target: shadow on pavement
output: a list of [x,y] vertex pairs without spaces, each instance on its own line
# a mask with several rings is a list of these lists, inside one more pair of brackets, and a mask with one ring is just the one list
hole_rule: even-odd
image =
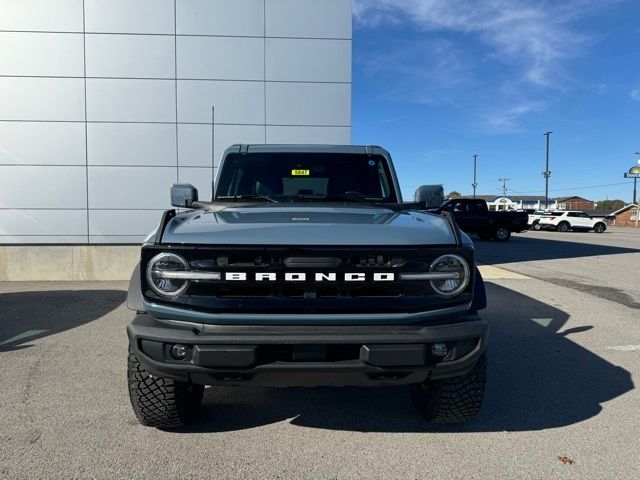
[[59,290],[55,291],[33,291],[0,293],[0,352],[25,348],[29,346],[24,344],[36,339],[61,332],[94,321],[115,309],[125,301],[126,292],[118,290]]
[[[479,262],[494,265],[510,263],[556,259],[562,259],[632,253],[639,253],[640,249],[602,245],[563,240],[552,240],[535,237],[536,232],[528,232],[524,235],[514,236],[506,243],[480,240],[473,238],[476,249],[476,254]],[[560,238],[563,233],[556,233]],[[582,235],[591,235],[585,233]]]
[[295,388],[285,389],[211,388],[206,390],[201,419],[186,431],[234,431],[284,421],[300,426],[323,429],[376,432],[499,431],[524,431],[566,426],[593,417],[601,411],[601,404],[633,389],[630,373],[573,342],[571,338],[594,327],[585,325],[562,331],[569,315],[559,309],[506,288],[488,282],[489,308],[482,313],[491,325],[489,348],[489,381],[482,412],[474,422],[459,426],[436,426],[425,423],[413,408],[406,387],[374,388]]

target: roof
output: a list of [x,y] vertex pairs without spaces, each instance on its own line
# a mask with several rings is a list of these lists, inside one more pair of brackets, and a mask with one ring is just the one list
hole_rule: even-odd
[[570,200],[583,201],[593,203],[593,201],[584,198],[579,196],[569,196],[567,197],[561,197],[557,199],[558,204],[559,203],[564,203]]
[[603,210],[589,210],[584,212],[593,217],[608,217],[613,216],[612,212],[607,211]]
[[615,216],[624,212],[633,207],[638,208],[638,204],[635,204],[631,203],[615,211],[610,213],[610,215]]
[[311,153],[315,152],[322,153],[340,153],[363,154],[381,154],[389,156],[389,153],[381,147],[377,146],[341,145],[303,144],[234,144],[226,149],[224,153],[245,153],[249,152],[266,153],[280,153],[284,152],[299,153]]

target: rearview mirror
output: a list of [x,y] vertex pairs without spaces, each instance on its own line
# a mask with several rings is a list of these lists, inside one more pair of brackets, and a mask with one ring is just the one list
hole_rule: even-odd
[[188,208],[192,206],[193,203],[198,201],[198,191],[193,185],[189,184],[173,184],[171,187],[171,205],[175,207],[184,207]]

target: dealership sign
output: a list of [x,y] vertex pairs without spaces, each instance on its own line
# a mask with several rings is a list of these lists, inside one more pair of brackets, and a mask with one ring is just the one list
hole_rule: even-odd
[[640,173],[625,173],[624,176],[626,178],[640,178]]

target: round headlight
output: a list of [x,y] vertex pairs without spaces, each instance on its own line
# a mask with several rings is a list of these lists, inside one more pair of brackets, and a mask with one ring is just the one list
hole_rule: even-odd
[[459,275],[455,278],[430,281],[431,286],[439,295],[448,297],[456,295],[463,291],[468,286],[470,275],[468,264],[462,257],[456,255],[448,254],[436,259],[431,265],[431,272],[436,273],[456,273]]
[[189,266],[185,259],[178,255],[173,253],[165,252],[157,255],[152,258],[148,264],[146,271],[147,282],[152,290],[159,295],[166,297],[174,297],[179,295],[185,291],[189,284],[188,280],[177,278],[173,278],[172,273],[190,270]]

